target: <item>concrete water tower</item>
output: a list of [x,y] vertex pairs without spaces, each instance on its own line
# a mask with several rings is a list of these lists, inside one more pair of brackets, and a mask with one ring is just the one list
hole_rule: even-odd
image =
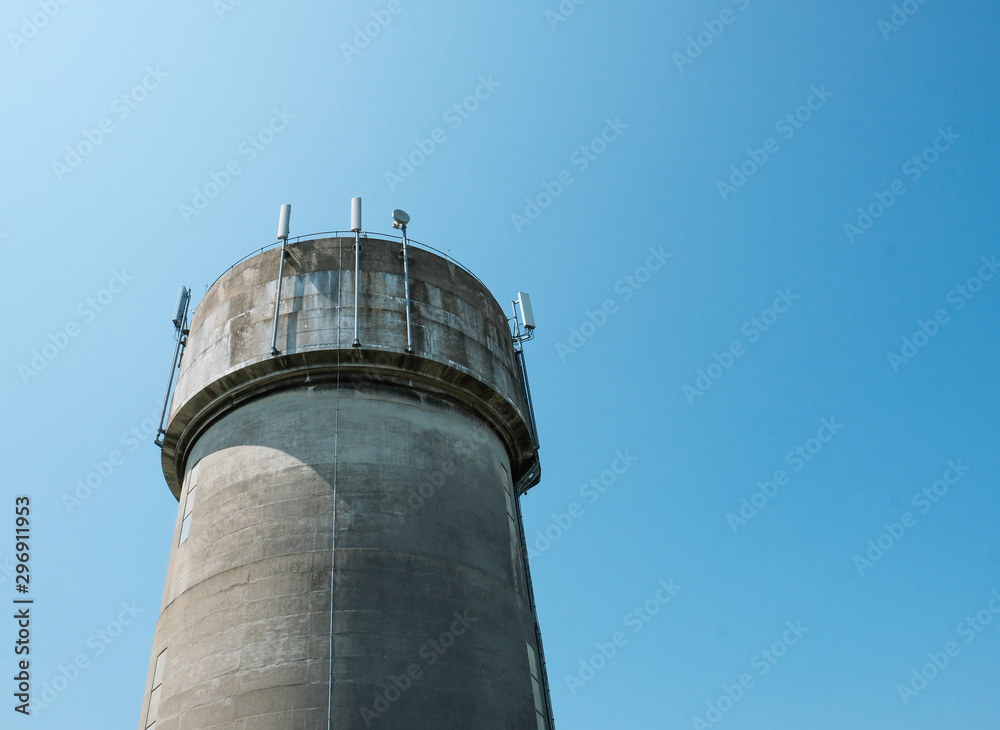
[[520,345],[534,327],[526,295],[511,319],[476,276],[446,257],[408,243],[402,210],[394,216],[403,238],[361,234],[359,198],[350,234],[288,241],[288,209],[282,209],[281,245],[237,263],[210,287],[187,326],[188,292],[183,289],[175,316],[179,372],[159,438],[166,481],[179,503],[162,607],[155,632],[139,730],[350,730],[357,728],[553,730],[554,726],[519,509],[519,496],[540,480],[537,442]]

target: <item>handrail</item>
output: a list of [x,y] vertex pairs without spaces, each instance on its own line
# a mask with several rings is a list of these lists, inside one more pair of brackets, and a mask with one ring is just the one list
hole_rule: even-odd
[[[439,255],[454,263],[471,276],[485,288],[489,291],[489,287],[483,282],[467,267],[452,256],[429,245],[408,237],[406,243],[416,245]],[[289,243],[341,236],[353,236],[353,231],[327,231],[300,235],[288,239]],[[241,263],[263,252],[281,245],[281,239],[261,247],[242,257],[216,278],[209,287],[213,286],[224,276]],[[391,234],[365,231],[361,233],[362,238],[375,237],[383,238],[402,242],[402,236]]]

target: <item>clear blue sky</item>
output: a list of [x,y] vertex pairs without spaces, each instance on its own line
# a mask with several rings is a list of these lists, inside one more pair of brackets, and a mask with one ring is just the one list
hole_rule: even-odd
[[[229,4],[207,0],[161,5],[10,0],[1,13],[0,250],[7,265],[1,387],[4,454],[0,585],[12,600],[14,497],[32,499],[32,664],[36,683],[51,682],[81,654],[85,662],[44,715],[17,718],[7,683],[0,725],[103,730],[136,726],[176,512],[147,429],[158,410],[173,347],[170,313],[180,283],[196,296],[234,261],[273,239],[279,204],[293,203],[292,235],[347,228],[351,196],[364,196],[367,229],[386,232],[395,206],[412,214],[411,235],[459,258],[505,302],[519,289],[531,292],[539,327],[527,354],[542,444],[544,480],[522,500],[558,728],[859,729],[994,728],[1000,705],[1000,574],[997,419],[999,298],[997,6],[984,0],[868,3],[543,1],[514,4],[411,2]],[[2,676],[14,671],[14,621],[0,621]],[[63,500],[96,469],[94,493],[76,505]]]

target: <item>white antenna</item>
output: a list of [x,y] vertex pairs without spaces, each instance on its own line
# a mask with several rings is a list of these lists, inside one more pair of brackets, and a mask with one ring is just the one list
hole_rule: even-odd
[[[526,292],[518,292],[516,301],[512,301],[512,308],[514,313],[512,339],[520,376],[528,409],[528,415],[532,439],[537,450],[539,443],[531,393],[527,375],[523,343],[534,338],[535,322],[530,297]],[[520,329],[523,323],[524,330]],[[517,316],[520,310],[520,318]]]
[[351,214],[351,229],[355,234],[355,263],[354,286],[354,338],[353,347],[360,347],[359,330],[359,299],[360,277],[359,257],[360,251],[360,233],[362,229],[361,214],[361,197],[352,197]]
[[279,218],[279,225],[277,237],[279,239],[286,240],[289,236],[289,229],[291,204],[285,204],[281,206]]
[[403,247],[402,251],[404,266],[404,285],[406,304],[407,352],[412,354],[413,350],[412,341],[411,308],[408,269],[408,240],[406,230],[407,225],[410,220],[410,216],[404,211],[400,209],[395,209],[392,214],[393,220],[393,228],[402,229],[403,239]]
[[270,353],[273,357],[281,353],[276,347],[277,328],[280,304],[283,275],[283,269],[287,240],[289,236],[289,229],[291,204],[283,204],[280,209],[278,235],[277,236],[282,242],[275,303],[272,332],[272,343]]
[[527,292],[518,292],[517,299],[521,314],[521,321],[526,330],[534,330],[536,327],[531,304],[530,297]]
[[360,232],[362,229],[362,201],[361,197],[352,197],[351,218],[351,232]]

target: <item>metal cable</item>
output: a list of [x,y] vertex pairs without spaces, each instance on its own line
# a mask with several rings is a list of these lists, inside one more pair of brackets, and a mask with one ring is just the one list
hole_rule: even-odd
[[341,387],[340,379],[341,363],[340,345],[341,337],[341,315],[343,268],[343,246],[341,237],[338,265],[338,305],[336,389],[334,447],[333,501],[331,537],[330,596],[329,659],[328,721],[328,730],[332,730],[332,701],[334,682],[334,607],[335,555],[337,512],[337,489],[339,458],[339,411]]

